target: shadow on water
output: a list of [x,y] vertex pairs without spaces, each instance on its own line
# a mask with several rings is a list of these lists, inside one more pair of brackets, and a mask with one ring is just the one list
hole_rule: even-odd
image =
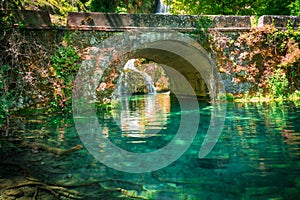
[[[200,122],[198,132],[191,146],[179,159],[168,166],[159,170],[147,173],[135,174],[120,172],[105,166],[97,160],[85,149],[78,136],[71,116],[66,117],[42,114],[34,115],[16,115],[11,118],[8,135],[2,135],[0,139],[1,148],[0,175],[0,197],[6,199],[134,199],[138,198],[145,199],[297,199],[300,195],[300,104],[296,102],[270,103],[228,103],[226,119],[222,134],[212,152],[202,159],[198,159],[198,152],[207,131],[210,121],[211,105],[203,100],[200,104]],[[140,153],[150,152],[162,147],[172,140],[180,124],[180,118],[182,114],[176,100],[168,95],[158,95],[148,96],[144,95],[128,97],[116,104],[115,108],[107,111],[99,110],[97,114],[99,123],[104,127],[103,133],[115,144],[129,151]],[[82,144],[84,148],[79,148],[69,152],[64,152]]]

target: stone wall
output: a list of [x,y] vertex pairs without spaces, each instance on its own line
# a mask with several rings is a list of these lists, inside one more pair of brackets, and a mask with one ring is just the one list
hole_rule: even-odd
[[263,16],[259,18],[258,23],[258,27],[262,27],[265,25],[269,25],[273,24],[277,29],[285,29],[287,26],[289,22],[291,26],[295,28],[298,28],[300,25],[300,16]]
[[[67,26],[61,27],[52,26],[46,13],[36,15],[36,12],[26,12],[16,19],[16,22],[21,22],[26,26],[21,29],[22,34],[29,44],[38,44],[36,45],[44,48],[39,52],[27,52],[30,58],[29,65],[34,67],[34,69],[44,69],[49,63],[49,57],[56,50],[58,46],[64,45],[63,42],[67,38],[69,45],[72,45],[79,49],[82,56],[90,48],[100,43],[105,39],[123,32],[132,31],[164,31],[173,30],[187,34],[194,33],[195,38],[197,38],[197,21],[209,22],[210,27],[201,27],[208,28],[207,33],[218,39],[219,46],[224,41],[228,42],[233,41],[241,34],[251,31],[251,16],[193,16],[142,14],[124,14],[120,15],[116,14],[100,13],[69,13]],[[150,50],[146,52],[136,52],[135,55],[142,57],[148,57],[163,64],[173,63],[175,68],[181,69],[182,73],[191,83],[198,95],[203,96],[208,95],[208,90],[204,86],[205,84],[201,76],[194,71],[184,70],[178,65],[189,65],[185,60],[167,53],[166,55],[157,57],[155,51]],[[262,16],[259,20],[258,27],[265,25],[274,23],[279,28],[284,28],[290,19],[292,26],[299,26],[300,17],[274,16]],[[44,92],[53,88],[51,76],[46,84],[40,84],[41,93],[36,95],[31,95],[33,99],[25,100],[31,104],[41,104],[42,107],[51,101],[51,91]],[[227,91],[233,93],[246,93],[251,87],[251,83],[246,82],[238,84],[232,81],[234,77],[224,73],[222,75]],[[219,59],[217,54],[212,53],[211,44],[208,44],[205,48],[212,56],[215,61]],[[45,82],[46,78],[41,74],[36,76]],[[29,87],[28,91],[34,90],[34,87]]]

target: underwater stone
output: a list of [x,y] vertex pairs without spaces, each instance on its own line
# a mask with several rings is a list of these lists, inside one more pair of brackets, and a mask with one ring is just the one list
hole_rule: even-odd
[[220,169],[227,168],[226,165],[229,161],[229,159],[227,158],[203,158],[201,159],[195,159],[195,163],[197,167],[208,169]]

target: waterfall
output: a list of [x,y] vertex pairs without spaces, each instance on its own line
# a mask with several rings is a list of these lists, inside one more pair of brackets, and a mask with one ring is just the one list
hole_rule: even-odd
[[[137,69],[134,65],[135,59],[132,59],[128,60],[123,69],[125,70],[123,71],[130,70],[134,71],[142,75],[143,79],[144,78],[148,93],[149,94],[156,94],[156,90],[153,82],[151,77],[146,73]],[[126,90],[126,81],[123,87],[122,80],[124,76],[124,73],[126,73],[126,72],[122,72],[120,75],[120,77],[117,84],[116,93],[117,96],[128,93]],[[123,88],[124,86],[125,88]]]
[[168,9],[168,4],[167,6],[164,2],[164,0],[158,0],[157,5],[156,11],[155,14],[169,14]]

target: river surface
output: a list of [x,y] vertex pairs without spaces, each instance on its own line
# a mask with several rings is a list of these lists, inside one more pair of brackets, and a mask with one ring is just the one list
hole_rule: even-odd
[[[212,107],[208,102],[199,101],[199,110],[200,120],[197,133],[191,144],[181,157],[167,166],[151,172],[139,173],[129,173],[116,170],[103,164],[85,147],[89,145],[82,142],[75,127],[72,115],[68,116],[40,114],[17,115],[10,119],[10,126],[7,132],[2,134],[1,163],[0,178],[7,177],[9,173],[17,170],[14,163],[18,163],[27,173],[22,176],[31,176],[48,184],[67,187],[78,191],[84,195],[84,199],[190,199],[299,199],[300,195],[300,102],[239,103],[226,103],[226,110],[225,122],[220,136],[211,152],[203,159],[198,158],[198,154],[209,127]],[[171,142],[182,122],[181,118],[184,114],[181,110],[177,99],[167,94],[158,94],[154,95],[140,95],[129,97],[123,97],[116,109],[98,110],[97,115],[99,124],[102,128],[102,132],[113,144],[127,151],[138,153],[149,153],[163,148]],[[68,149],[78,144],[84,147],[67,155],[59,156],[38,148],[19,148],[15,150],[9,142],[5,142],[3,138],[12,140],[17,138],[30,144],[42,143],[55,148]],[[188,133],[195,129],[191,127],[184,130]]]

